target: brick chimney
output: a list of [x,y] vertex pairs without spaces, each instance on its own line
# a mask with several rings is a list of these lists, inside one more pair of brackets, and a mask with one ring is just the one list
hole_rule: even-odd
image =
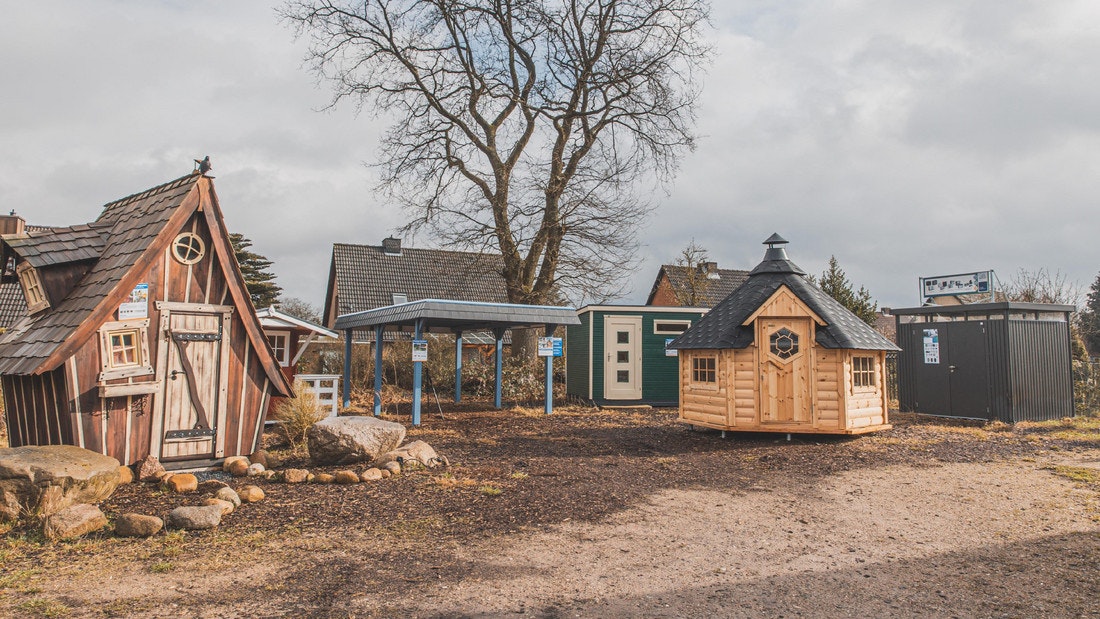
[[6,216],[0,216],[0,234],[22,234],[25,230],[25,221],[22,217],[17,215],[14,209]]
[[395,256],[400,256],[402,252],[401,249],[401,239],[391,237],[383,239],[382,244],[383,254]]

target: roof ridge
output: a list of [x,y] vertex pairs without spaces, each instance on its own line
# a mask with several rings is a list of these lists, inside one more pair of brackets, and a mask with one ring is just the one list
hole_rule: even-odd
[[[481,252],[460,250],[412,247],[401,247],[402,252],[410,251],[419,252],[446,253],[470,255],[477,256],[485,256],[502,257],[502,254],[493,252]],[[334,247],[339,246],[373,249],[383,253],[383,246],[379,245],[372,245],[356,243],[349,243],[333,242]]]
[[132,201],[140,199],[175,188],[182,185],[186,180],[196,180],[203,176],[195,171],[186,175],[156,186],[104,204],[101,214],[113,207]]

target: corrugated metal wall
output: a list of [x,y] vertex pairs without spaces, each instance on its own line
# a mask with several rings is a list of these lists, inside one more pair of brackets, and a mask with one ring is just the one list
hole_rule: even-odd
[[1008,323],[1008,358],[1011,389],[1012,421],[1039,421],[1067,417],[1074,415],[1071,358],[1069,343],[1068,324],[1063,322],[1013,320]]

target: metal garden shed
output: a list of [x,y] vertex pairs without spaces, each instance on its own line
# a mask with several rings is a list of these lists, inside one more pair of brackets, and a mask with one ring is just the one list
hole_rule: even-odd
[[930,306],[894,310],[897,320],[897,340],[903,351],[899,356],[899,401],[901,410],[953,417],[998,420],[1009,423],[1055,419],[1074,415],[1069,321],[1073,306],[1029,303],[999,302],[951,306]]
[[665,348],[670,341],[683,333],[707,312],[707,308],[597,305],[584,307],[576,312],[581,324],[568,327],[566,333],[567,394],[602,404],[636,405],[643,404],[676,406],[679,394],[678,354]]

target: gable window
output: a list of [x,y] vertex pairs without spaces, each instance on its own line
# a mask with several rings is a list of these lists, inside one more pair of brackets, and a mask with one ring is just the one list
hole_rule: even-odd
[[684,333],[691,325],[691,320],[654,320],[654,334],[677,335]]
[[99,381],[147,375],[154,373],[149,355],[147,333],[149,321],[145,319],[112,322],[104,323],[100,330],[100,343],[101,371]]
[[717,382],[716,377],[716,357],[693,357],[692,362],[692,382],[714,384]]
[[205,244],[201,237],[196,234],[190,232],[186,232],[178,235],[175,239],[172,246],[172,254],[175,259],[182,264],[187,265],[191,265],[200,261],[205,254]]
[[852,366],[852,383],[854,388],[875,388],[875,361],[874,357],[858,357],[853,357]]
[[19,280],[28,306],[27,310],[30,315],[49,307],[49,302],[44,292],[38,272],[27,262],[22,262],[17,269]]
[[408,298],[406,294],[394,293],[392,295],[392,304],[394,305],[403,304],[408,302]]
[[266,332],[267,338],[275,357],[282,367],[289,365],[289,332]]

